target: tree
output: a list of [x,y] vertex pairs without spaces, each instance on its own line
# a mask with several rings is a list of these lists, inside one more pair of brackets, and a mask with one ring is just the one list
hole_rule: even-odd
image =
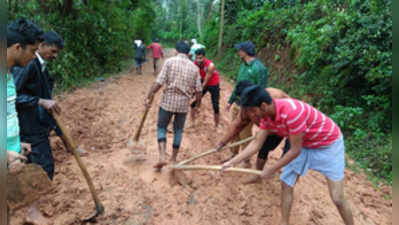
[[223,32],[224,16],[224,8],[225,0],[221,0],[221,8],[220,25],[219,35],[218,46],[218,58],[221,58],[221,52],[222,44]]
[[197,24],[198,32],[200,36],[200,38],[202,38],[201,21],[201,17],[202,17],[200,5],[200,0],[196,0],[197,6]]

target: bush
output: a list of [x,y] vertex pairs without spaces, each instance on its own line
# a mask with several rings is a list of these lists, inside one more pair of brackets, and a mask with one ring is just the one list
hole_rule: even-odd
[[151,5],[151,1],[139,0],[137,4],[133,4],[135,1],[126,0],[109,2],[105,1],[92,1],[88,0],[86,5],[79,1],[73,1],[73,8],[67,13],[59,13],[63,6],[55,3],[50,3],[46,5],[40,5],[38,1],[29,1],[21,8],[16,13],[10,10],[10,20],[20,17],[25,17],[35,21],[41,26],[44,31],[53,30],[60,34],[65,40],[65,47],[55,62],[49,64],[49,68],[51,75],[55,78],[58,89],[68,89],[79,85],[82,80],[88,80],[101,76],[105,73],[112,73],[122,70],[123,62],[128,58],[133,58],[133,40],[139,38],[149,43],[151,36],[151,26],[153,22],[154,14]]

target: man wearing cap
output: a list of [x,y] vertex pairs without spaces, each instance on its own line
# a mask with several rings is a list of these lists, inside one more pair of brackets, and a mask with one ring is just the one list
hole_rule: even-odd
[[172,163],[176,162],[178,153],[180,146],[186,117],[190,104],[190,100],[194,93],[196,94],[197,107],[200,107],[201,103],[201,96],[202,92],[200,76],[198,67],[190,61],[188,54],[191,47],[182,41],[176,44],[177,55],[166,60],[159,75],[148,93],[145,103],[146,107],[150,107],[150,101],[163,84],[165,86],[159,109],[157,127],[157,137],[160,156],[159,161],[154,167],[158,173],[161,171],[162,167],[166,165],[165,159],[166,143],[166,136],[167,128],[172,116],[174,116],[173,127],[174,132],[173,151],[171,159]]
[[163,50],[161,44],[159,44],[159,40],[157,39],[155,39],[153,43],[152,43],[146,48],[152,50],[153,66],[154,70],[153,74],[156,75],[157,71],[157,65],[160,58],[163,58],[164,54],[163,55]]
[[[254,84],[260,85],[261,87],[266,88],[267,84],[267,72],[266,68],[263,64],[255,55],[255,48],[254,44],[250,41],[246,41],[241,43],[236,44],[235,47],[238,51],[238,54],[242,61],[239,69],[238,74],[236,81],[236,86],[241,80],[246,80],[250,81]],[[230,111],[230,109],[233,105],[232,112],[232,117],[233,121],[238,117],[239,113],[238,99],[235,88],[228,101],[228,104],[225,111]],[[235,142],[252,136],[252,122],[239,133],[233,141]],[[240,146],[238,146],[231,149],[231,152],[234,154],[230,157],[234,157],[239,152]],[[246,167],[251,167],[249,158],[246,162],[245,160]],[[243,150],[247,144],[243,144],[241,147]]]
[[[251,121],[248,115],[245,110],[240,110],[239,115],[233,122],[228,129],[226,133],[217,144],[216,149],[220,150],[248,125]],[[263,144],[257,156],[256,165],[256,170],[263,170],[267,160],[269,152],[277,148],[284,138],[280,136],[275,134],[271,134]],[[265,89],[270,93],[270,94],[273,99],[291,98],[285,92],[279,89],[269,87]],[[238,82],[236,89],[236,93],[239,97],[244,89],[253,85],[251,81],[245,80]],[[245,184],[255,183],[261,181],[260,176],[253,176],[242,182]],[[283,149],[283,155],[287,152],[290,147],[289,140],[286,140]],[[260,121],[256,121],[254,124],[259,127],[260,125]]]
[[142,41],[140,40],[135,40],[134,42],[135,56],[136,68],[136,72],[141,75],[142,73],[142,65],[145,61],[146,57],[146,49]]
[[343,136],[339,128],[334,121],[313,107],[306,103],[295,99],[273,99],[268,92],[258,85],[254,85],[245,89],[242,93],[240,99],[242,108],[248,115],[253,123],[259,121],[261,130],[257,135],[256,139],[249,144],[244,151],[229,161],[223,164],[222,169],[223,170],[250,157],[258,151],[271,133],[275,133],[288,138],[291,145],[289,151],[275,164],[269,167],[265,167],[261,175],[263,179],[271,179],[282,167],[283,169],[281,176],[282,191],[281,206],[282,218],[281,225],[288,225],[293,198],[293,190],[299,175],[303,176],[311,169],[319,172],[325,176],[327,183],[331,199],[336,206],[345,224],[350,225],[354,224],[351,207],[344,197],[344,190],[345,150]]

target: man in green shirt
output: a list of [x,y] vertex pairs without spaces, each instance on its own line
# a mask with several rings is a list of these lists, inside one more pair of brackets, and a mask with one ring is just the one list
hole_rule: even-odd
[[[37,50],[42,32],[34,23],[24,19],[20,19],[9,24],[7,28],[7,70],[16,65],[25,66],[33,59],[35,58],[35,51]],[[18,159],[26,159],[20,154],[22,149],[30,150],[30,144],[20,143],[19,130],[19,124],[15,105],[16,97],[16,91],[12,75],[8,71],[7,76],[7,159],[8,165],[13,164]]]
[[[254,44],[250,41],[246,41],[241,43],[236,44],[235,47],[238,51],[238,56],[241,58],[242,62],[239,69],[238,74],[236,81],[235,88],[232,93],[228,101],[228,104],[226,108],[227,113],[232,107],[232,117],[233,121],[238,117],[240,110],[238,103],[238,96],[236,96],[236,87],[239,82],[243,80],[248,80],[255,84],[260,86],[266,89],[267,83],[267,72],[266,68],[263,64],[255,55],[255,48]],[[251,123],[241,131],[241,133],[232,141],[235,142],[252,136],[252,128],[253,124]],[[231,150],[233,154],[231,157],[234,157],[239,151],[240,147],[245,148],[248,143],[232,148]],[[251,167],[250,160],[245,161],[247,168]]]
[[[28,154],[31,149],[30,144],[20,143],[20,136],[19,123],[17,115],[15,103],[16,101],[16,92],[13,77],[9,71],[14,65],[26,66],[31,60],[35,58],[35,53],[38,48],[42,32],[38,26],[30,21],[25,19],[19,19],[7,25],[7,71],[8,71],[6,79],[7,97],[6,115],[7,119],[7,142],[6,146],[7,154],[7,164],[10,172],[19,169],[23,164],[18,160],[26,160],[26,157],[21,154],[21,150],[24,149]],[[33,219],[26,222],[31,222],[31,224],[48,224],[46,221],[40,220],[40,216],[36,213],[33,217]],[[10,218],[8,214],[8,224]]]

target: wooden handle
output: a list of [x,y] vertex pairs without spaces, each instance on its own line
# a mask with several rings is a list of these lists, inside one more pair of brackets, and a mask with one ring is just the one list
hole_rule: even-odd
[[[142,129],[146,118],[149,111],[150,107],[146,107],[142,116],[142,118],[140,122],[140,124],[137,130],[136,131],[134,138],[134,142],[135,141],[137,142],[139,139],[141,132]],[[151,106],[154,97],[152,97],[154,96],[150,97],[150,101],[149,103]]]
[[[182,161],[175,165],[177,166],[181,166],[188,163],[200,158],[207,155],[211,154],[218,151],[216,150],[218,149],[214,148],[207,151],[194,156],[188,159]],[[255,140],[255,136],[252,136],[247,138],[230,144],[223,147],[221,150],[228,148],[235,147],[253,140],[254,138]]]
[[[223,166],[215,165],[183,165],[179,166],[175,165],[171,167],[171,168],[175,170],[218,170],[220,171],[222,167]],[[234,168],[229,168],[224,171],[229,172],[235,172],[251,174],[257,175],[261,175],[262,171],[249,169],[241,168],[236,168],[232,167]]]
[[57,113],[52,114],[61,130],[66,140],[68,146],[73,153],[74,157],[76,160],[86,180],[96,206],[96,208],[100,208],[103,207],[98,197],[95,192],[95,189],[89,174],[78,153],[75,145],[72,140],[72,139],[61,118]]

